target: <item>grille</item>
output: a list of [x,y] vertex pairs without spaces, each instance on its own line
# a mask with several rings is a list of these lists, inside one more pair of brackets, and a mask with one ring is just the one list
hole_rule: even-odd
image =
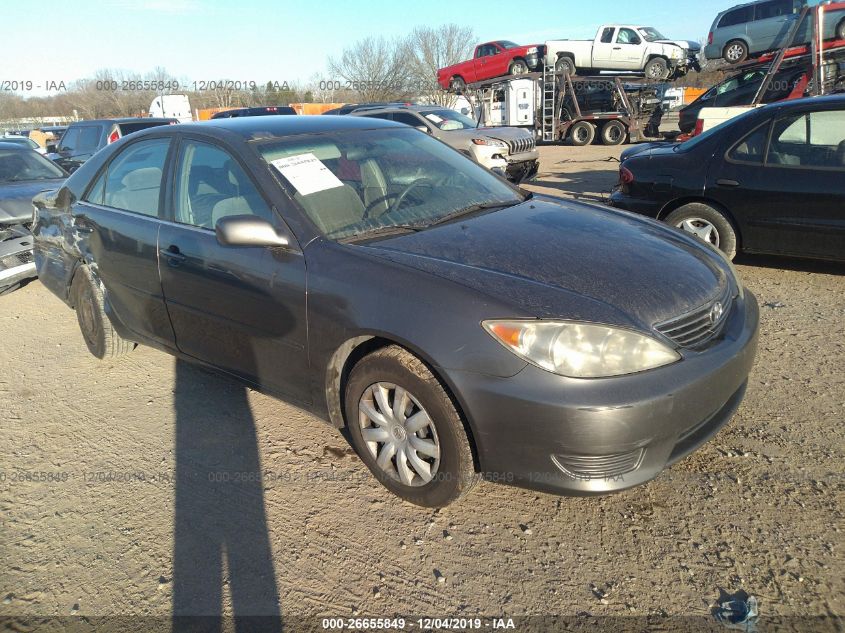
[[527,137],[525,138],[507,142],[510,153],[514,154],[534,150],[536,145],[534,137]]
[[31,263],[34,261],[33,255],[31,251],[21,251],[23,252],[16,253],[0,258],[0,269],[7,269]]
[[25,264],[32,263],[34,260],[32,251],[25,251],[20,253],[16,254],[17,259],[19,260],[20,264]]
[[[718,335],[721,331],[732,308],[732,301],[730,285],[726,284],[725,288],[719,297],[685,314],[655,325],[656,330],[682,347],[694,348],[702,346]],[[714,312],[714,307],[718,302],[723,307],[720,313]]]
[[596,456],[552,455],[552,460],[558,468],[572,477],[582,479],[588,478],[593,479],[599,479],[615,477],[626,474],[638,468],[642,459],[643,448],[624,453],[610,455]]

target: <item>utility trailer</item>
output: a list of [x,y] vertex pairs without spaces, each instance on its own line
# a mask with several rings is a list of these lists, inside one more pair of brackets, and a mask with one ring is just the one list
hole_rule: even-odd
[[[506,76],[468,84],[462,94],[472,103],[479,125],[507,125],[531,129],[538,141],[549,143],[568,141],[579,146],[591,144],[597,136],[605,145],[618,145],[626,141],[663,140],[658,130],[662,113],[660,98],[645,80],[627,77],[624,85],[620,76],[573,77],[568,73],[556,72],[553,66],[545,65],[542,72],[527,73],[517,77]],[[634,93],[638,90],[647,95],[653,91],[647,107]],[[601,91],[601,98],[591,99],[590,92]],[[602,107],[596,108],[596,102],[603,102]]]

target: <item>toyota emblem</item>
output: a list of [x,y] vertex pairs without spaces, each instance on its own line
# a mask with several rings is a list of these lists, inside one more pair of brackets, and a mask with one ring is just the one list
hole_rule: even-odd
[[720,319],[723,313],[724,309],[722,303],[717,301],[713,305],[709,313],[709,317],[711,324],[716,324]]

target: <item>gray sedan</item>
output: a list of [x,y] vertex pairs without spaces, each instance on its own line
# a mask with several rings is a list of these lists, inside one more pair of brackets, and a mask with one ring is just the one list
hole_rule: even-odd
[[75,310],[88,349],[100,358],[130,351],[138,342],[216,369],[307,410],[342,429],[374,476],[399,497],[422,506],[441,507],[463,496],[481,478],[562,494],[605,494],[646,482],[705,442],[730,420],[744,396],[757,345],[758,306],[724,257],[696,238],[656,222],[604,207],[530,196],[423,132],[395,123],[359,117],[287,117],[236,119],[150,129],[122,139],[86,162],[59,190],[37,196],[36,261],[42,283]]

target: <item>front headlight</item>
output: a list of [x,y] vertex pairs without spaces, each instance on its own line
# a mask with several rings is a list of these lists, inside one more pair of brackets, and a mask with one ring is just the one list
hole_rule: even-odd
[[507,148],[507,144],[501,141],[493,139],[481,138],[472,139],[473,144],[478,145],[487,146]]
[[536,54],[539,52],[538,51],[537,47],[530,47],[526,49],[526,55]]
[[629,330],[596,324],[564,321],[528,320],[489,320],[482,323],[483,327],[498,341],[516,355],[545,370],[560,375],[579,378],[591,378],[623,375],[655,368],[680,360],[680,355],[668,346],[651,337]]

